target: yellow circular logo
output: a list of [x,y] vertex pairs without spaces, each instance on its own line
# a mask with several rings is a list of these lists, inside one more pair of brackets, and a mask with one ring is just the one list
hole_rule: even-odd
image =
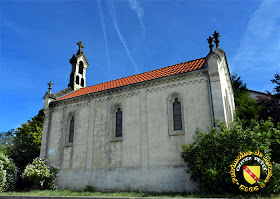
[[236,159],[233,162],[230,166],[230,173],[232,181],[232,183],[237,185],[241,191],[250,192],[258,191],[260,188],[264,188],[266,183],[268,183],[270,178],[272,175],[272,165],[267,156],[262,154],[259,150],[255,150],[254,153],[250,151],[244,152],[240,152]]

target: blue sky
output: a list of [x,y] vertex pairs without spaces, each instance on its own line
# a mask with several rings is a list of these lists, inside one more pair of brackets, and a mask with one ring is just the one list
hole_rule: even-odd
[[43,97],[48,89],[47,83],[52,80],[54,93],[67,87],[71,70],[69,60],[78,49],[77,42],[82,41],[85,48],[83,49],[89,63],[89,68],[87,72],[87,86],[187,61],[204,57],[208,54],[209,50],[206,39],[216,30],[220,33],[220,46],[226,53],[231,73],[237,73],[247,85],[249,89],[260,91],[271,90],[273,86],[270,81],[275,73],[280,72],[279,58],[280,54],[280,0],[174,0],[170,1],[164,0],[59,0],[2,0],[0,4],[0,70],[1,74],[0,83],[0,133],[16,128],[38,113],[43,106]]

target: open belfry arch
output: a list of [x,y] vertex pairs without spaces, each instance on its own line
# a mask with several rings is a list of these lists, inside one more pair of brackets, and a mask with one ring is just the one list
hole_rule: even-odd
[[[71,68],[70,80],[68,87],[56,93],[52,93],[53,82],[49,82],[49,90],[44,97],[44,110],[45,116],[40,156],[42,158],[47,158],[51,164],[59,167],[57,179],[57,185],[61,188],[66,187],[72,189],[83,189],[86,185],[90,185],[101,191],[128,191],[183,192],[196,190],[197,185],[190,180],[190,176],[185,171],[186,167],[181,156],[181,145],[192,143],[194,134],[196,129],[206,132],[208,127],[215,128],[215,118],[230,124],[233,120],[235,108],[229,70],[225,53],[219,46],[219,33],[215,32],[208,40],[210,51],[206,57],[185,62],[143,73],[91,86],[86,87],[86,71],[89,66],[82,48],[82,42],[78,42],[79,51],[70,58]],[[217,47],[214,51],[213,41]]]

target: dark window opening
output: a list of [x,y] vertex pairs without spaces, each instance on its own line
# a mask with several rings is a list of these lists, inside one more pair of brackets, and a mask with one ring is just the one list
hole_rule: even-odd
[[84,87],[84,78],[81,78],[81,86]]
[[122,112],[120,108],[118,108],[118,111],[116,113],[116,137],[122,137]]
[[173,118],[174,126],[174,130],[182,130],[182,125],[181,110],[181,105],[179,101],[178,102],[178,98],[175,98],[175,102],[173,102]]
[[84,65],[82,61],[80,61],[79,64],[79,73],[82,74],[83,74],[83,71]]
[[79,76],[76,76],[76,84],[79,84]]
[[69,137],[69,142],[73,142],[74,132],[74,127],[75,119],[73,115],[70,122]]

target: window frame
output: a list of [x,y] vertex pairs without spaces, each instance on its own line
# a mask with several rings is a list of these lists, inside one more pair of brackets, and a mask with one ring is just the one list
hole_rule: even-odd
[[[111,138],[111,142],[114,142],[123,141],[124,137],[124,112],[121,104],[119,103],[118,103],[111,106],[110,117],[110,130]],[[122,125],[121,123],[122,129],[122,136],[117,137],[116,130],[117,130],[116,127],[117,120],[116,122],[117,116],[117,112],[119,108],[122,114]]]

